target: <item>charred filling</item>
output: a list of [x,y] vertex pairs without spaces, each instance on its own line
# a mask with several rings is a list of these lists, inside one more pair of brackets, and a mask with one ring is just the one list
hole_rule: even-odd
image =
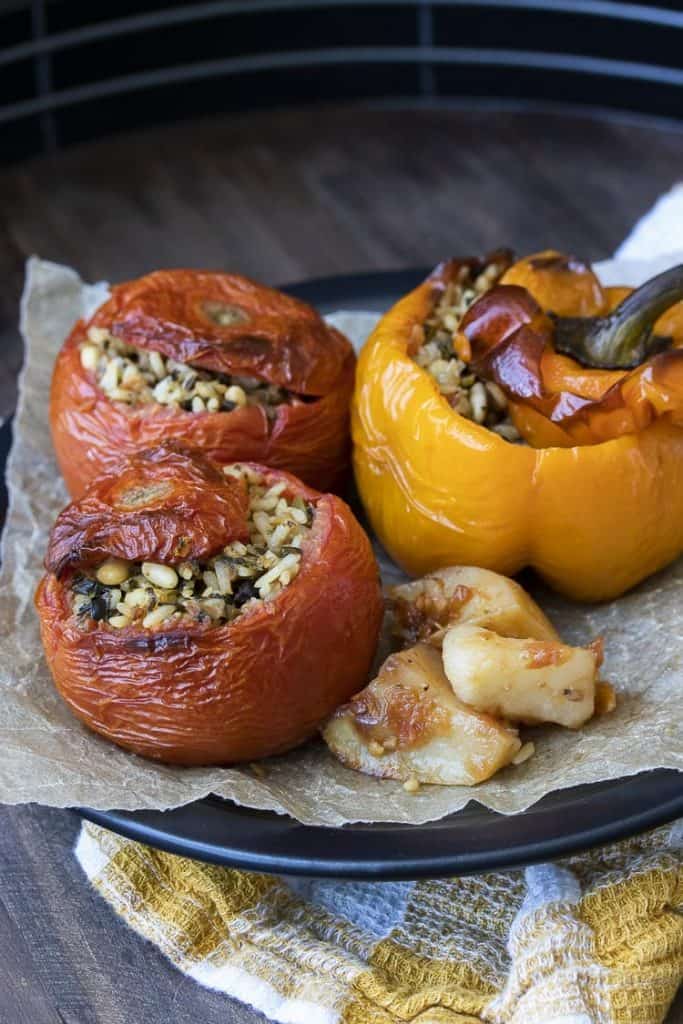
[[428,643],[440,648],[445,630],[457,618],[464,607],[473,597],[473,590],[465,585],[457,584],[451,592],[447,592],[441,580],[427,578],[424,582],[425,590],[413,591],[408,598],[394,592],[388,604],[391,615],[392,635],[401,648],[409,648],[420,642]]
[[452,408],[464,417],[489,428],[508,441],[518,441],[520,436],[509,416],[507,397],[496,383],[484,380],[471,371],[467,362],[467,342],[459,333],[459,325],[470,306],[487,291],[497,283],[505,268],[492,262],[476,278],[468,266],[461,267],[457,280],[449,282],[440,296],[429,317],[416,332],[418,346],[412,355],[418,365],[429,373]]
[[217,554],[203,561],[186,561],[173,565],[148,562],[129,562],[111,557],[88,572],[76,575],[71,584],[72,609],[79,618],[105,622],[115,629],[133,625],[152,630],[171,620],[222,624],[232,621],[257,602],[270,600],[287,587],[300,571],[303,544],[313,523],[314,507],[299,497],[292,498],[286,494],[286,481],[267,487],[261,477],[246,467],[232,466],[225,469],[226,474],[245,477],[249,488],[249,543],[234,541]]
[[154,403],[196,413],[207,412],[228,412],[242,406],[257,405],[263,406],[268,416],[274,419],[279,405],[299,403],[304,399],[284,389],[256,378],[209,372],[165,357],[158,352],[134,347],[113,336],[106,329],[91,326],[87,332],[87,339],[80,344],[81,363],[86,370],[95,374],[98,385],[110,400],[134,406]]

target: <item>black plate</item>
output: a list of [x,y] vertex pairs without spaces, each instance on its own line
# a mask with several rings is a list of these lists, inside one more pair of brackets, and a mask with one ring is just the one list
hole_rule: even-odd
[[[523,814],[504,817],[475,804],[447,818],[421,826],[391,824],[353,825],[338,829],[306,827],[285,816],[244,808],[213,797],[171,811],[105,812],[80,809],[83,817],[147,844],[198,859],[265,872],[387,880],[450,876],[513,867],[566,855],[641,832],[683,816],[683,777],[675,771],[655,771],[624,779],[552,793]],[[426,275],[426,269],[325,278],[292,286],[285,289],[317,306],[324,313],[337,309],[384,310]]]
[[353,825],[335,829],[304,826],[286,816],[240,807],[213,797],[171,811],[107,812],[80,810],[83,817],[139,841],[193,858],[257,871],[311,876],[385,880],[452,876],[525,865],[562,856],[642,832],[683,815],[683,779],[675,771],[656,771],[613,782],[579,787],[550,794],[527,811],[515,816],[498,815],[475,803],[447,818],[420,826],[393,824]]

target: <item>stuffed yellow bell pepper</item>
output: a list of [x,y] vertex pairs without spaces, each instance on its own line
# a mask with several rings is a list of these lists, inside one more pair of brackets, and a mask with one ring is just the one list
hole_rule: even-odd
[[683,294],[683,266],[664,273],[637,290],[603,288],[589,266],[554,252],[545,252],[511,265],[509,254],[501,251],[483,260],[453,261],[440,265],[426,281],[400,301],[383,317],[360,355],[353,411],[354,463],[358,488],[372,525],[390,555],[414,576],[453,564],[474,564],[510,575],[529,565],[561,593],[583,601],[615,598],[683,552]]

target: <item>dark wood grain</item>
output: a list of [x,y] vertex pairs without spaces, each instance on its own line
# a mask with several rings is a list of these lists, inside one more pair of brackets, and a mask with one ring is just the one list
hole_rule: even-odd
[[[0,172],[0,418],[13,410],[20,351],[16,326],[24,259],[32,253],[74,265],[86,279],[124,279],[161,266],[199,266],[236,269],[272,283],[373,268],[399,268],[512,243],[521,252],[553,245],[592,259],[608,255],[657,196],[675,181],[683,164],[683,133],[637,123],[534,114],[348,109],[224,118],[147,132],[73,150]],[[71,854],[79,823],[73,813],[30,807],[0,810],[0,1024],[219,1024],[256,1022],[257,1015],[180,977],[155,950],[136,939],[89,889]],[[669,1021],[683,1024],[683,1005],[677,1006]]]
[[71,851],[79,830],[79,819],[72,812],[30,807],[3,810],[0,845],[0,1020],[4,1024],[190,1024],[238,1024],[262,1018],[184,978],[168,964],[156,948],[142,941],[116,918],[89,887]]

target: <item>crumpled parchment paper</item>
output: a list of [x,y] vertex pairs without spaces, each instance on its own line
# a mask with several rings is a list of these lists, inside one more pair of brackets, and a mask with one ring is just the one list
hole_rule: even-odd
[[[575,734],[555,727],[528,731],[536,743],[536,754],[522,766],[507,769],[479,787],[423,787],[417,796],[407,794],[399,783],[372,779],[342,767],[319,741],[283,757],[264,762],[267,774],[261,779],[247,766],[231,769],[181,769],[148,762],[127,753],[86,730],[74,719],[54,690],[44,659],[32,601],[52,520],[68,498],[52,453],[46,413],[53,359],[75,319],[96,307],[106,295],[105,285],[85,286],[72,269],[34,259],[29,262],[22,308],[22,326],[27,348],[14,441],[7,472],[11,500],[4,540],[4,563],[0,587],[0,800],[7,803],[36,802],[56,806],[87,806],[100,809],[166,809],[213,793],[248,806],[287,813],[307,824],[338,825],[353,821],[398,821],[418,824],[457,811],[473,798],[498,812],[519,813],[552,790],[628,775],[656,767],[683,769],[683,717],[680,713],[680,689],[683,684],[683,606],[680,601],[683,559],[620,600],[601,607],[579,607],[544,591],[537,592],[543,606],[568,641],[585,642],[600,633],[606,640],[606,675],[618,689],[618,709]],[[359,347],[377,318],[373,313],[339,313],[332,319]],[[649,275],[651,264],[604,265],[604,278],[637,283]],[[385,581],[400,580],[398,570],[379,552]]]

